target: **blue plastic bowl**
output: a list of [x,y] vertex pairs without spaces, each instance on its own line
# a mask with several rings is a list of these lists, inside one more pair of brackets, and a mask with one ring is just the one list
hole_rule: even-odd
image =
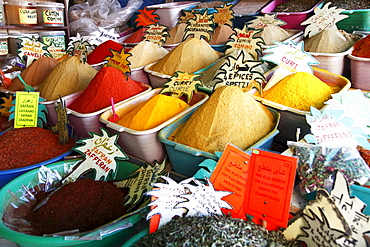
[[15,178],[31,170],[39,167],[43,165],[47,165],[55,162],[63,160],[64,157],[72,153],[73,149],[70,150],[56,157],[46,161],[32,165],[24,167],[8,170],[4,170],[0,171],[0,188],[1,188],[10,181]]

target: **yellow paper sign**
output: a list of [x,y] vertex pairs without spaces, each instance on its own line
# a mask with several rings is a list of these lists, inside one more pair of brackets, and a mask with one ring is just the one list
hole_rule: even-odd
[[31,127],[36,127],[37,125],[38,110],[39,96],[39,92],[29,92],[17,91],[16,96],[15,115],[14,128]]
[[214,8],[218,11],[215,13],[214,14],[214,23],[218,24],[219,25],[228,25],[232,27],[233,25],[232,19],[234,19],[234,13],[233,9],[232,9],[234,5],[225,3],[222,7]]

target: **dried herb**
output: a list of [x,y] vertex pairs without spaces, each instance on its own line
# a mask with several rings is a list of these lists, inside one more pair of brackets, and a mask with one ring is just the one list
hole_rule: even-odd
[[135,244],[136,247],[154,246],[158,247],[165,246],[169,247],[176,246],[180,246],[205,247],[210,246],[215,247],[220,246],[254,246],[258,247],[271,246],[294,246],[294,243],[285,239],[281,232],[269,231],[262,227],[250,221],[232,218],[228,216],[206,216],[204,217],[189,217],[175,218],[155,232],[144,237]]
[[274,12],[302,12],[307,11],[314,7],[319,1],[320,0],[308,0],[304,1],[298,0],[291,0],[280,4],[275,7]]

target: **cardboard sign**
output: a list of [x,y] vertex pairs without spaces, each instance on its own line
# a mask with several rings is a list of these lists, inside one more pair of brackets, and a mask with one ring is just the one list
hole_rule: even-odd
[[118,40],[119,34],[115,32],[115,29],[113,28],[109,30],[99,27],[99,31],[95,31],[91,33],[91,35],[88,40],[88,41],[91,45],[95,45],[97,46],[109,40],[111,40],[117,42],[118,42]]
[[224,63],[220,66],[219,70],[220,72],[214,77],[215,83],[213,90],[219,87],[224,86],[237,86],[244,89],[248,91],[253,88],[256,88],[261,95],[262,89],[262,85],[265,81],[264,75],[258,71],[252,70],[263,63],[259,61],[253,61],[244,59],[247,55],[245,50],[239,50],[236,58],[232,56],[227,56]]
[[225,3],[222,7],[215,7],[216,13],[214,13],[214,23],[219,25],[228,25],[231,27],[233,27],[233,21],[232,21],[234,18],[233,4],[229,4]]
[[82,146],[76,147],[73,149],[83,155],[86,158],[78,164],[76,169],[73,170],[68,176],[63,179],[62,183],[65,184],[76,181],[80,176],[91,169],[95,170],[95,180],[101,180],[108,181],[110,175],[113,179],[116,175],[117,171],[117,164],[116,159],[128,159],[128,157],[121,149],[116,143],[118,139],[118,133],[110,137],[108,133],[105,129],[101,128],[102,135],[90,132],[91,137],[79,140],[75,143],[80,144],[85,144]]
[[154,162],[154,164],[146,163],[134,172],[130,178],[113,183],[119,188],[130,188],[127,197],[128,198],[125,203],[125,206],[136,205],[141,199],[144,193],[149,191],[153,189],[152,183],[156,182],[164,173],[167,166],[168,168],[168,162],[165,158],[162,163]]
[[251,27],[257,29],[262,29],[270,25],[278,26],[287,24],[286,23],[286,22],[282,20],[277,18],[277,13],[273,13],[275,14],[266,14],[263,16],[258,16],[253,20],[252,20],[247,23],[248,27]]
[[30,92],[16,91],[15,115],[14,128],[31,127],[36,127],[37,125],[39,97],[39,92]]
[[58,133],[59,142],[62,146],[63,145],[67,143],[69,138],[68,128],[68,124],[69,122],[67,116],[67,112],[66,108],[65,101],[61,99],[61,96],[58,102],[57,100],[57,106],[54,108],[57,114],[57,122],[53,127],[52,125],[52,130],[54,133]]
[[183,94],[187,97],[187,101],[189,104],[191,100],[193,95],[194,91],[197,91],[197,86],[201,86],[202,82],[199,80],[197,80],[200,75],[190,74],[178,71],[174,73],[174,74],[170,79],[169,81],[164,84],[164,88],[161,92],[162,94],[166,93],[170,93],[171,95],[172,96],[180,98]]
[[311,106],[311,115],[307,114],[306,119],[307,123],[311,126],[310,129],[312,133],[305,136],[305,140],[309,143],[313,143],[324,146],[336,147],[337,146],[343,146],[343,142],[347,146],[357,146],[359,137],[363,136],[362,137],[363,142],[359,141],[368,147],[370,146],[367,140],[367,136],[360,127],[353,127],[354,120],[348,117],[343,117],[343,110],[323,110],[321,111]]
[[161,46],[161,45],[165,43],[167,38],[169,35],[170,34],[166,31],[165,31],[168,27],[165,26],[158,23],[154,24],[149,25],[145,31],[145,33],[143,37],[144,40],[152,42],[157,44]]
[[111,49],[112,56],[108,56],[103,60],[108,62],[103,65],[106,66],[111,66],[116,68],[123,72],[127,77],[127,73],[131,73],[131,70],[129,66],[130,62],[127,59],[127,58],[132,55],[129,53],[125,53],[125,49],[123,49],[119,52],[112,50]]
[[70,41],[67,48],[66,52],[69,56],[73,56],[75,55],[79,56],[81,62],[85,63],[87,60],[87,55],[91,46],[92,45],[88,42],[88,38],[82,37],[81,36],[78,32],[76,36],[77,37],[70,37]]
[[202,37],[209,41],[211,40],[211,33],[213,33],[214,28],[213,15],[211,14],[207,14],[207,11],[204,11],[204,13],[194,13],[195,18],[189,19],[186,26],[184,35],[183,40],[187,39],[188,36],[193,36],[193,37],[201,39]]
[[250,157],[250,155],[230,144],[228,144],[224,150],[219,160],[215,169],[211,175],[210,180],[213,184],[216,190],[223,190],[232,192],[234,193],[225,198],[225,201],[232,205],[233,209],[225,209],[222,211],[226,214],[231,213],[232,218],[237,218],[246,219],[243,206],[247,185],[248,172]]
[[13,104],[12,105],[13,98],[13,94],[12,96],[10,93],[9,98],[5,97],[3,97],[0,99],[4,102],[0,105],[0,115],[7,116],[8,118],[10,114],[10,110]]
[[344,9],[336,9],[336,7],[333,7],[329,8],[330,3],[332,2],[328,2],[321,8],[314,8],[314,15],[309,18],[300,24],[303,25],[309,25],[305,28],[304,35],[305,36],[311,37],[321,32],[326,29],[337,29],[336,24],[338,22],[346,18],[348,18],[348,15],[344,15],[340,13],[346,10]]
[[363,213],[366,204],[356,197],[351,197],[350,192],[349,183],[341,172],[337,172],[335,178],[333,189],[330,193],[336,205],[342,214],[352,231],[350,237],[346,238],[340,239],[341,246],[367,246],[366,241],[363,235],[370,232],[370,216]]
[[226,43],[226,47],[227,47],[225,54],[227,54],[235,50],[244,50],[249,53],[251,54],[254,59],[254,60],[258,60],[260,54],[262,50],[261,46],[265,44],[263,38],[254,36],[258,33],[262,31],[260,30],[248,30],[248,29],[247,25],[244,25],[243,29],[234,28],[236,29],[234,29],[235,33],[234,33],[230,36],[230,40]]
[[318,64],[320,63],[312,56],[308,53],[304,51],[304,42],[302,41],[297,44],[290,40],[286,42],[275,42],[274,41],[275,45],[269,48],[265,49],[266,56],[265,54],[262,59],[276,64],[278,65],[272,77],[268,82],[264,89],[264,91],[270,88],[282,79],[287,76],[296,72],[305,72],[313,74],[313,71],[311,65]]
[[195,19],[194,10],[194,9],[190,10],[182,10],[185,15],[180,16],[178,20],[178,23],[177,24],[183,23],[187,23],[190,19]]
[[[159,227],[170,221],[175,216],[183,217],[190,216],[203,216],[222,215],[221,207],[222,208],[230,209],[231,207],[228,203],[222,200],[222,198],[231,194],[231,192],[223,191],[216,191],[211,182],[207,178],[205,184],[193,178],[189,178],[182,181],[178,184],[170,178],[162,176],[166,183],[157,183],[153,184],[156,188],[144,194],[157,198],[148,205],[152,206],[152,210],[147,214],[147,219],[151,219],[155,215],[160,215],[159,222],[154,221],[149,224],[158,224]],[[151,227],[151,231],[155,229],[155,227]],[[154,219],[158,220],[158,216]]]
[[41,57],[52,57],[52,56],[48,50],[46,45],[39,41],[34,37],[31,38],[27,37],[18,38],[22,41],[20,45],[21,47],[18,51],[18,55],[22,60],[26,57],[26,67],[27,67],[35,60]]
[[260,219],[283,227],[287,227],[291,199],[295,176],[297,163],[297,158],[260,150],[253,149],[252,152],[248,174],[247,187],[244,207],[245,213],[256,217]]
[[137,23],[137,27],[143,26],[144,27],[157,23],[159,19],[159,15],[155,14],[155,9],[150,10],[145,7],[141,10],[138,10],[139,13],[136,18],[135,23]]

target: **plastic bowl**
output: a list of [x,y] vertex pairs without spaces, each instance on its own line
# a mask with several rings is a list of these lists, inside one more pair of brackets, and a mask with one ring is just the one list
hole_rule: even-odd
[[[317,7],[321,6],[323,2],[323,0],[319,1],[318,1],[316,5],[310,9],[305,11],[299,12],[277,12],[277,14],[276,18],[280,19],[286,22],[288,24],[280,26],[281,27],[285,29],[295,29],[304,30],[305,26],[300,24],[306,20],[312,15],[313,15],[314,8]],[[266,15],[264,14],[269,14],[274,13],[274,9],[280,4],[281,4],[286,2],[290,0],[274,0],[270,2],[267,5],[261,9],[261,14]]]
[[345,14],[349,17],[342,20],[337,23],[337,26],[339,30],[343,30],[349,33],[350,33],[356,30],[365,31],[369,31],[370,29],[370,9],[361,9],[357,10],[346,10],[342,12],[341,13],[341,14]]
[[[3,221],[4,209],[6,206],[7,200],[2,200],[0,207],[0,218],[2,219],[0,225],[0,237],[16,243],[21,247],[26,246],[30,247],[61,246],[95,247],[116,246],[121,243],[132,234],[135,228],[146,213],[148,209],[146,206],[137,211],[131,215],[123,216],[125,223],[131,223],[133,226],[117,231],[113,231],[108,234],[103,236],[101,240],[65,240],[64,237],[47,237],[28,235],[9,229],[11,228],[6,227]],[[5,199],[8,194],[8,190],[15,192],[20,189],[22,185],[26,185],[34,178],[38,171],[38,169],[34,169],[16,178],[0,189],[0,197]],[[63,161],[48,165],[46,166],[59,172],[63,172],[65,164],[72,165],[77,161],[75,160],[68,161]],[[119,169],[118,172],[117,179],[125,179],[130,174],[123,169]],[[109,226],[107,231],[113,230]],[[133,171],[131,167],[128,167],[128,170]],[[133,163],[125,161],[125,162],[129,163],[128,166]]]
[[0,171],[0,188],[1,188],[9,182],[15,178],[31,170],[39,167],[43,165],[47,165],[58,161],[63,160],[64,157],[67,156],[73,152],[73,149],[70,150],[56,157],[49,160],[32,165],[20,168],[8,170],[4,170]]
[[370,91],[370,78],[368,74],[367,75],[367,71],[370,67],[370,58],[366,58],[358,57],[357,57],[350,54],[347,55],[350,60],[351,72],[351,82],[353,87],[359,89]]

